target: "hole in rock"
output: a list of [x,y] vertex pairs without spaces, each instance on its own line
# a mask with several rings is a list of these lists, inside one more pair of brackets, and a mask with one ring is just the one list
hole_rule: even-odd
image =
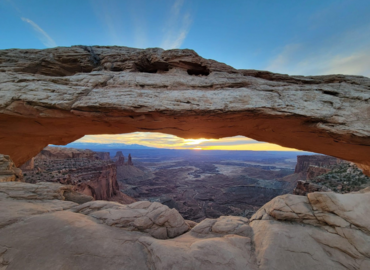
[[210,73],[211,72],[207,69],[188,69],[187,72],[190,75],[199,75],[208,76]]
[[83,194],[88,198],[117,201],[123,203],[144,200],[161,203],[178,210],[184,218],[198,222],[206,218],[216,218],[223,215],[250,216],[264,204],[279,195],[290,193],[301,195],[314,191],[331,189],[336,192],[345,193],[362,189],[364,185],[370,185],[370,178],[362,174],[354,164],[332,157],[286,148],[240,136],[217,139],[185,139],[171,135],[153,132],[136,132],[119,135],[88,135],[65,146],[48,146],[35,157],[22,166],[25,181],[32,183],[43,181],[74,185],[78,193]]
[[326,90],[327,91],[323,91],[323,94],[334,96],[338,96],[340,94],[334,91],[330,91]]
[[169,71],[169,66],[167,63],[161,62],[157,62],[151,63],[147,60],[143,60],[140,62],[135,64],[138,71],[148,73],[156,73],[159,71],[160,71],[164,72]]

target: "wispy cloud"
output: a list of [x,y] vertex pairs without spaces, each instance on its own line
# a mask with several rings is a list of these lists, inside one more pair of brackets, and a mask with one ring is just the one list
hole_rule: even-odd
[[125,11],[120,8],[120,1],[114,0],[109,1],[109,5],[103,4],[99,1],[90,0],[90,3],[97,18],[102,22],[105,29],[104,34],[107,34],[108,41],[104,41],[109,45],[116,45],[120,46],[127,45],[128,41],[126,39],[125,25],[123,22],[122,17]]
[[56,47],[57,45],[55,41],[37,24],[33,21],[27,18],[22,17],[21,19],[25,22],[32,26],[33,29],[37,34],[41,42],[47,47]]
[[276,56],[270,60],[269,64],[266,66],[266,70],[281,73],[285,73],[293,75],[318,75],[337,74],[360,75],[370,77],[370,36],[364,34],[370,32],[370,25],[366,25],[358,29],[354,29],[343,34],[331,37],[317,45],[307,44],[303,43],[297,44],[289,44],[282,48]]
[[285,73],[293,75],[321,75],[336,74],[359,75],[370,77],[370,48],[360,50],[351,52],[344,52],[333,55],[318,54],[314,56],[309,56],[301,58],[297,57],[296,53],[304,54],[304,50],[290,51],[291,46],[287,46],[276,58],[272,60],[265,70],[281,73]]
[[190,29],[192,21],[190,13],[188,12],[183,13],[181,10],[184,2],[183,0],[176,0],[171,8],[171,13],[169,18],[165,26],[165,34],[162,42],[161,47],[165,49],[172,49],[180,47],[184,41]]
[[328,63],[324,68],[322,73],[329,74],[346,74],[361,75],[365,76],[370,77],[370,49],[365,50],[345,55],[338,55],[329,60]]
[[291,62],[294,58],[294,54],[297,53],[302,45],[300,44],[287,44],[282,50],[274,59],[272,59],[266,69],[269,70],[277,70],[285,67],[291,64]]

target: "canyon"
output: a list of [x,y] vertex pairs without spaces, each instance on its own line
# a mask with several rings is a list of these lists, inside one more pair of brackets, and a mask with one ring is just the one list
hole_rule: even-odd
[[53,269],[57,268],[76,269],[220,269],[267,269],[334,269],[359,269],[364,270],[370,267],[370,248],[369,233],[370,221],[368,217],[370,194],[369,189],[347,194],[339,194],[331,192],[320,192],[310,193],[306,196],[284,195],[276,197],[257,211],[250,219],[243,217],[223,216],[216,219],[206,219],[199,223],[184,220],[176,210],[155,202],[137,202],[127,205],[104,201],[92,201],[79,204],[68,200],[65,194],[72,191],[72,186],[42,182],[34,184],[14,182],[0,182],[0,202],[2,209],[0,216],[0,264],[3,269]]
[[[199,222],[207,218],[216,218],[227,215],[250,217],[262,206],[277,196],[287,194],[305,195],[315,191],[332,191],[346,193],[352,191],[357,191],[370,186],[370,178],[366,176],[353,164],[333,157],[320,155],[301,155],[292,153],[276,152],[272,154],[261,152],[239,151],[225,151],[163,150],[158,149],[144,150],[122,150],[102,152],[61,147],[47,147],[22,167],[24,181],[30,183],[47,182],[74,185],[75,191],[97,200],[117,201],[125,204],[143,200],[160,203],[176,210],[187,220]],[[130,151],[135,151],[135,166]],[[29,164],[33,164],[32,170]]]
[[147,200],[161,203],[177,210],[186,219],[198,222],[208,218],[216,218],[225,215],[245,216],[249,217],[263,205],[276,196],[292,192],[295,184],[285,181],[284,177],[294,173],[294,162],[286,161],[286,157],[278,156],[269,161],[269,155],[259,154],[263,159],[251,157],[248,151],[231,151],[219,156],[211,150],[207,155],[192,150],[185,151],[178,150],[179,155],[160,150],[151,150],[149,155],[146,151],[137,151],[134,166],[127,166],[119,168],[120,174],[117,174],[117,179],[121,184],[121,191],[138,200]]
[[[137,49],[124,47],[88,46],[74,46],[40,50],[23,50],[13,49],[0,51],[0,169],[0,206],[0,268],[5,269],[194,269],[370,269],[370,194],[366,179],[358,171],[370,175],[370,124],[369,119],[370,79],[365,77],[342,75],[310,76],[293,76],[253,70],[238,70],[219,62],[202,58],[192,50]],[[333,162],[329,167],[322,161],[312,165],[306,158],[293,175],[280,175],[275,171],[269,172],[269,177],[284,178],[284,183],[290,185],[304,176],[303,180],[330,187],[324,191],[280,195],[263,205],[250,217],[226,216],[207,218],[197,222],[184,219],[177,210],[157,202],[142,201],[125,204],[110,201],[85,199],[114,195],[114,190],[132,186],[126,178],[121,185],[109,181],[114,174],[125,177],[129,173],[141,181],[147,181],[148,171],[139,176],[137,170],[124,168],[120,173],[113,168],[125,161],[119,156],[113,161],[106,160],[107,154],[76,153],[77,156],[66,154],[65,159],[71,159],[70,167],[85,168],[84,160],[105,164],[98,172],[106,172],[102,178],[97,176],[91,167],[86,171],[92,179],[104,179],[107,188],[101,189],[93,184],[76,192],[78,181],[89,182],[68,168],[57,169],[52,182],[38,181],[36,171],[31,183],[25,183],[19,167],[34,170],[47,163],[57,165],[51,153],[40,154],[45,158],[37,163],[32,158],[50,144],[67,144],[87,134],[116,134],[136,131],[153,131],[171,134],[186,138],[218,138],[239,135],[284,146],[328,155],[355,163],[358,167]],[[182,173],[201,181],[206,174],[230,171],[229,164],[188,163]],[[245,166],[251,169],[243,171],[252,178],[261,178],[261,167]],[[347,181],[328,174],[335,171],[346,177],[356,176],[356,181]],[[134,158],[129,167],[141,169]],[[145,184],[154,185],[156,181],[163,186],[159,179]],[[66,172],[74,177],[63,179]],[[228,179],[218,176],[218,183]],[[171,171],[173,164],[164,169]],[[237,194],[237,188],[231,195]]]

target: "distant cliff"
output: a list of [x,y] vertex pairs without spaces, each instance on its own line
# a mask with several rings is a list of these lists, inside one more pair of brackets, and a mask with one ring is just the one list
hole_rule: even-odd
[[70,148],[54,147],[47,147],[38,154],[33,160],[33,168],[29,168],[24,172],[25,181],[33,183],[40,182],[56,182],[64,184],[74,185],[76,190],[81,193],[92,197],[96,200],[113,200],[125,203],[130,203],[136,200],[120,192],[117,180],[117,166],[109,157],[109,152],[96,152],[89,150],[83,150]]
[[369,186],[370,186],[370,178],[363,173],[354,163],[348,162],[334,157],[318,155],[314,155],[310,156],[297,156],[297,164],[295,169],[295,173],[291,178],[296,180],[296,186],[292,194],[301,195],[305,195],[312,192],[319,191],[332,191],[340,193],[346,193],[360,190]]
[[341,163],[343,161],[337,158],[329,156],[319,155],[300,155],[302,156],[297,156],[297,164],[295,168],[295,173],[307,172],[310,166],[315,166],[325,168]]

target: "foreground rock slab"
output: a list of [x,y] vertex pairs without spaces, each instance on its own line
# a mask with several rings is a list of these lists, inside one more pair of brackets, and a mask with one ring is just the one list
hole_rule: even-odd
[[122,228],[129,231],[139,231],[146,232],[155,238],[162,239],[172,238],[180,235],[189,230],[189,226],[178,212],[176,209],[170,209],[166,206],[156,202],[152,203],[145,201],[138,202],[127,205],[123,205],[118,203],[102,201],[93,201],[73,208],[72,211],[79,213],[82,213],[95,218],[108,225]]
[[68,48],[61,47],[43,50],[0,50],[0,127],[2,134],[0,141],[0,153],[10,155],[18,167],[28,160],[49,144],[67,144],[87,134],[114,134],[141,131],[156,131],[189,138],[216,138],[240,135],[285,146],[329,155],[358,163],[370,175],[370,124],[369,119],[370,79],[365,77],[341,75],[315,76],[290,76],[255,70],[237,70],[222,63],[202,58],[192,50],[137,49],[124,47],[84,46],[76,46]]
[[240,217],[221,217],[217,219],[206,219],[194,226],[190,231],[179,232],[177,237],[164,240],[156,238],[143,228],[151,228],[142,217],[148,217],[155,222],[163,221],[163,225],[168,231],[170,224],[185,224],[184,220],[169,209],[157,203],[139,202],[126,206],[111,202],[99,201],[89,202],[80,205],[63,200],[63,186],[51,183],[31,184],[13,182],[0,184],[0,266],[5,270],[36,269],[160,269],[168,270],[183,269],[208,269],[212,270],[235,269],[269,270],[273,269],[286,270],[297,269],[334,270],[355,269],[364,270],[370,268],[370,219],[368,214],[370,210],[370,190],[347,194],[323,193],[311,193],[306,196],[286,195],[277,197],[262,207],[250,220]]

